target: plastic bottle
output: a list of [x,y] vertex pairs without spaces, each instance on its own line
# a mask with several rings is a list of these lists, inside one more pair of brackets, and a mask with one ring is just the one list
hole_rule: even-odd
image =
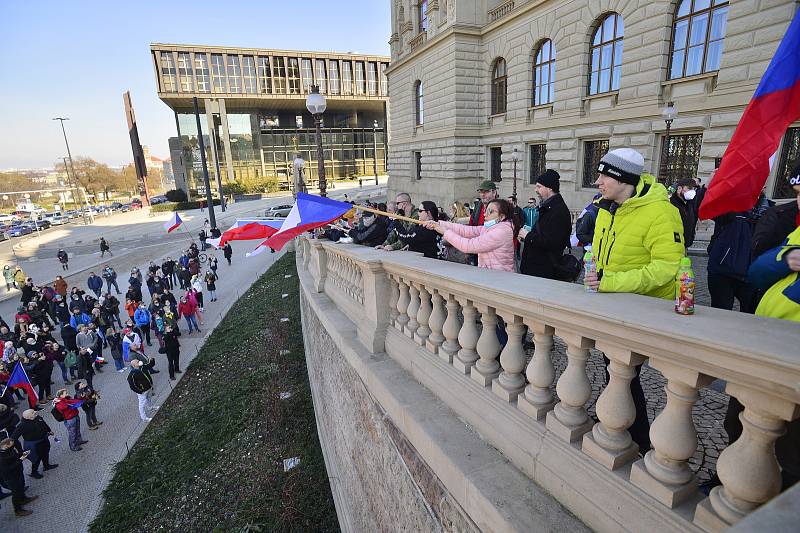
[[688,256],[681,259],[680,267],[676,276],[675,293],[675,313],[683,315],[690,315],[694,314],[695,307],[694,305],[695,277],[692,269],[691,260]]
[[[583,259],[584,263],[584,281],[589,273],[596,273],[597,269],[596,261],[590,249],[585,252]],[[592,288],[584,283],[586,292],[593,293],[597,292],[597,289]]]

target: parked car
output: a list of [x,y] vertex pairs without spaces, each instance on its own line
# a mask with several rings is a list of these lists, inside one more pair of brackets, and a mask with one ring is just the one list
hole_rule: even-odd
[[123,205],[121,202],[115,202],[117,201],[110,203],[110,209],[113,211],[117,211],[122,209]]
[[0,242],[4,241],[9,239],[11,237],[5,232],[0,232]]
[[168,202],[168,199],[163,195],[157,195],[159,196],[154,196],[150,198],[150,201],[151,205],[157,205],[159,204]]
[[264,216],[268,218],[280,217],[284,218],[287,217],[293,207],[294,206],[288,204],[270,207],[265,210]]
[[12,214],[0,214],[0,223],[7,224],[9,224],[14,221],[18,219],[17,218],[16,216]]
[[11,227],[8,232],[11,237],[19,237],[25,235],[31,234],[33,230],[31,227],[24,225],[17,225]]
[[64,217],[60,214],[54,214],[51,218],[47,219],[50,221],[51,225],[62,225],[68,223],[69,221],[68,219]]
[[130,202],[129,206],[130,210],[134,210],[143,208],[142,207],[142,202],[139,198],[135,198]]

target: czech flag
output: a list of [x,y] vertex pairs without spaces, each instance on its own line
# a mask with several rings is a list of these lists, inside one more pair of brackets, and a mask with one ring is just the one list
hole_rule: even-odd
[[782,137],[789,126],[800,117],[800,11],[795,16],[742,117],[723,156],[721,165],[711,182],[698,212],[701,219],[709,219],[731,212],[748,211],[753,207],[768,177],[770,170],[770,160],[777,151]]
[[17,362],[7,383],[7,387],[11,387],[17,389],[21,389],[25,391],[27,395],[30,407],[35,408],[39,399],[21,362]]
[[283,223],[283,220],[238,219],[231,228],[222,233],[218,239],[208,239],[207,242],[216,248],[223,248],[227,242],[238,240],[246,240],[265,239],[270,237],[278,231]]
[[291,239],[306,232],[326,225],[340,218],[354,207],[351,204],[305,193],[298,193],[296,202],[289,214],[280,227],[279,231],[258,245],[255,250],[247,254],[248,257],[261,253],[268,248],[279,250]]
[[169,233],[176,229],[181,225],[183,221],[179,216],[178,212],[176,211],[171,219],[164,224],[164,229]]

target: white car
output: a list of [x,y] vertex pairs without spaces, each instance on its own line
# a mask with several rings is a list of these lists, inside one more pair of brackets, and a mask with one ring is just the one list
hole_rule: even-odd
[[287,217],[294,205],[288,204],[270,207],[265,210],[264,216],[268,218],[272,218],[279,217],[283,218]]

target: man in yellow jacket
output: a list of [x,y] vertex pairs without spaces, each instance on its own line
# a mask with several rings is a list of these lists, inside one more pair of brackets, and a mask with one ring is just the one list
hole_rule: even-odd
[[[602,196],[599,207],[592,244],[598,272],[586,275],[585,285],[600,292],[625,292],[673,300],[675,279],[681,259],[684,255],[683,227],[679,212],[670,202],[666,188],[651,175],[643,173],[644,160],[642,155],[633,149],[624,148],[611,151],[604,155],[598,167],[599,175],[596,182]],[[645,397],[639,380],[640,365],[630,385],[636,411],[636,418],[629,431],[643,456],[650,448],[649,429]]]
[[767,251],[756,259],[751,265],[748,274],[748,279],[757,287],[766,291],[756,310],[756,315],[764,316],[800,322],[800,226],[787,237],[783,245]]

